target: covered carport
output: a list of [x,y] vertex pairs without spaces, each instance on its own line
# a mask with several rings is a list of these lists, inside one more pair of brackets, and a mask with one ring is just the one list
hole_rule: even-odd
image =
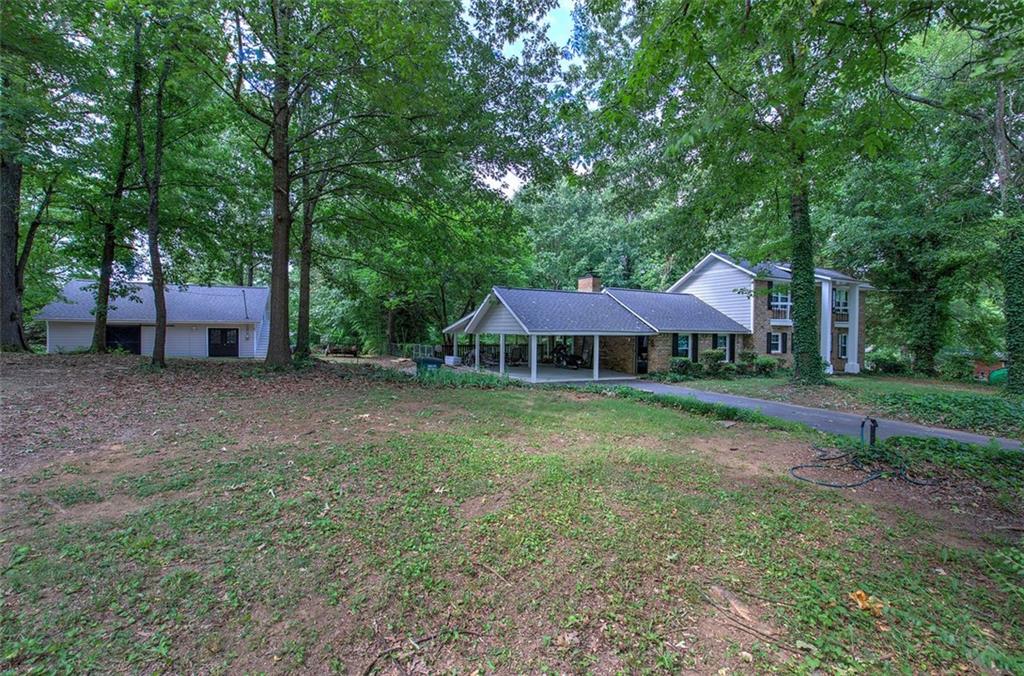
[[[494,335],[498,336],[498,352],[495,369],[500,374],[534,383],[629,379],[635,377],[627,364],[636,356],[621,354],[610,349],[612,342],[621,337],[649,336],[656,333],[655,329],[607,294],[555,290],[494,287],[477,309],[443,330],[456,339],[459,334],[473,335],[473,369],[482,369],[481,335]],[[571,339],[574,353],[578,353],[584,364],[580,369],[565,368],[541,362],[542,347]],[[526,364],[521,365],[508,363],[507,341],[510,336],[524,336],[528,344]]]

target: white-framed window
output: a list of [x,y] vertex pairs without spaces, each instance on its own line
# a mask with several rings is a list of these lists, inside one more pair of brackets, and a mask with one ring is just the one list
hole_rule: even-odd
[[673,356],[688,358],[691,358],[690,345],[690,334],[674,334],[674,345]]
[[848,343],[848,333],[841,333],[838,337],[838,346],[839,358],[846,359],[848,353],[847,349]]
[[838,313],[848,313],[849,309],[848,290],[844,288],[837,288],[832,290],[832,300],[833,312]]
[[769,345],[769,352],[773,354],[782,354],[782,334],[778,332],[772,332],[771,335]]
[[787,288],[786,290],[773,290],[771,293],[771,298],[772,306],[778,308],[791,305],[791,297],[790,292]]
[[728,334],[716,334],[715,337],[713,348],[723,350],[723,355],[722,362],[729,362],[729,338]]

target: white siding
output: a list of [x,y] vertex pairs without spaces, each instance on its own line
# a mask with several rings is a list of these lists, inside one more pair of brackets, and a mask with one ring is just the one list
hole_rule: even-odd
[[47,321],[47,352],[53,353],[62,352],[69,352],[79,350],[87,350],[91,348],[94,326],[93,322],[69,322]]
[[691,277],[681,287],[672,290],[676,292],[692,294],[747,328],[752,329],[751,305],[752,279],[750,275],[718,259],[712,259],[704,267]]
[[[175,324],[167,327],[165,350],[165,357],[176,357],[204,358],[208,356],[208,328],[237,328],[239,332],[239,358],[253,358],[255,327],[251,325],[219,325]],[[143,326],[141,335],[142,343],[141,352],[145,355],[152,355],[155,330],[154,326]]]
[[498,334],[502,333],[511,334],[524,334],[523,328],[508,309],[501,302],[496,302],[487,309],[483,318],[475,330],[476,333],[485,333]]
[[269,317],[269,313],[264,315],[264,319],[256,329],[256,338],[254,346],[254,357],[257,359],[265,359],[267,354],[269,342],[269,328],[270,322]]

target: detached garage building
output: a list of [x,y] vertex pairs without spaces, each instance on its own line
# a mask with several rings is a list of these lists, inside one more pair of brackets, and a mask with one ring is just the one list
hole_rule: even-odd
[[[190,286],[166,286],[165,291],[167,315],[166,356],[194,358],[219,357],[265,358],[269,334],[269,290],[265,287]],[[91,347],[94,328],[95,280],[73,280],[66,285],[57,299],[45,307],[36,317],[47,325],[47,352],[54,353],[87,350]],[[135,354],[151,355],[156,322],[153,290],[150,284],[136,283],[130,285],[130,294],[110,300],[106,339],[108,348],[119,348]]]

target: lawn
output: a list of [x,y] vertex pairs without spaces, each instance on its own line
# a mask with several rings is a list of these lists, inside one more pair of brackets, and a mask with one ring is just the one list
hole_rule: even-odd
[[866,671],[1019,670],[1024,666],[1024,608],[1017,550],[1010,545],[1021,507],[987,499],[987,486],[967,483],[927,489],[885,481],[855,492],[830,491],[790,479],[785,469],[813,455],[814,433],[751,422],[729,422],[601,393],[513,388],[503,390],[430,386],[364,367],[317,366],[297,373],[266,373],[251,365],[176,363],[165,373],[151,373],[130,357],[3,357],[2,489],[0,667],[20,671],[275,672],[536,671],[569,672],[840,670]]
[[687,387],[711,390],[746,396],[790,402],[803,405],[906,420],[923,424],[976,432],[982,434],[1024,439],[1024,400],[1009,397],[999,388],[981,384],[950,382],[931,379],[865,375],[831,377],[826,387],[794,386],[787,375],[780,376],[725,379],[698,379],[681,383]]

